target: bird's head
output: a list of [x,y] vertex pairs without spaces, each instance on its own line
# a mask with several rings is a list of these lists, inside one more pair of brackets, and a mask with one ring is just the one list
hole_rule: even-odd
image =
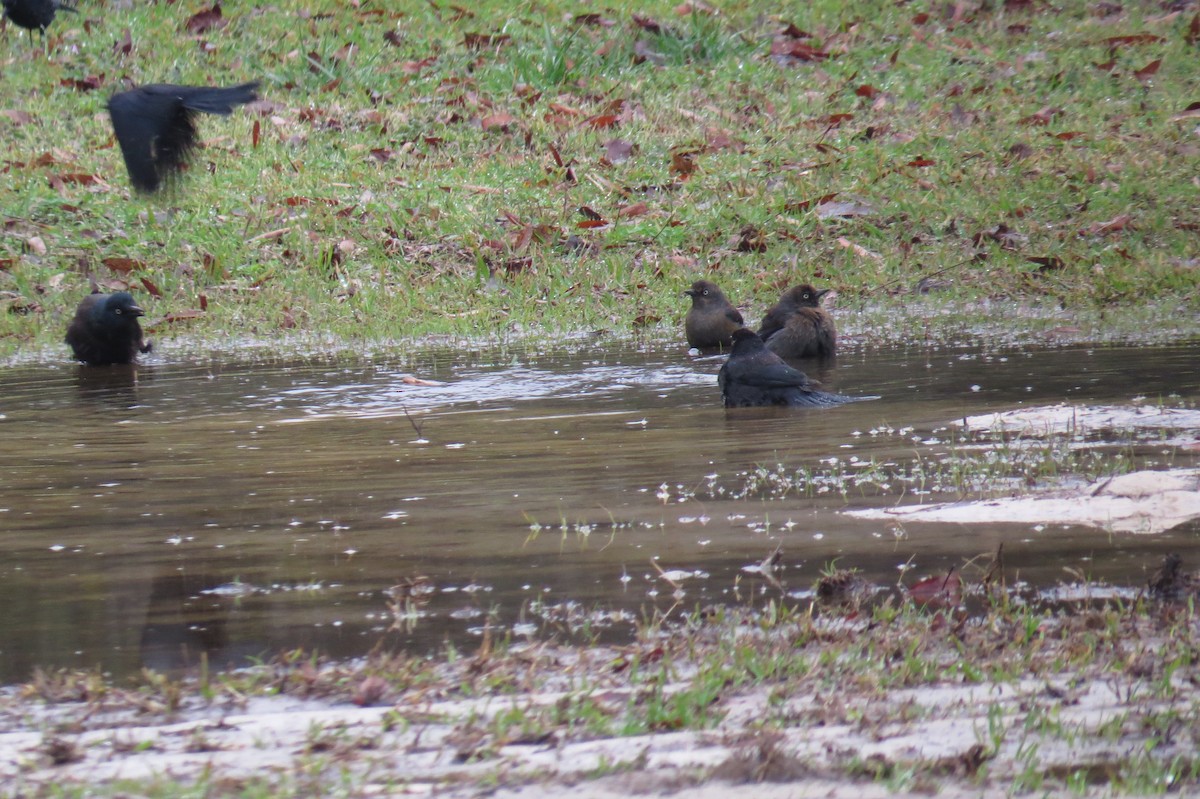
[[727,301],[723,293],[715,283],[705,280],[697,280],[684,293],[692,298],[693,306],[703,306],[713,303],[723,303]]
[[819,307],[821,300],[831,289],[816,290],[811,284],[800,284],[788,290],[785,296],[786,300],[794,304],[799,307]]
[[128,325],[136,321],[138,317],[144,316],[144,310],[136,304],[131,294],[127,292],[117,292],[106,297],[103,303],[96,306],[97,315],[101,318],[116,324]]

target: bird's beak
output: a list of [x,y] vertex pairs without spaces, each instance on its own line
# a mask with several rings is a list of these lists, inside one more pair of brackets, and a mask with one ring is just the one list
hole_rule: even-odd
[[683,291],[683,295],[684,294],[693,298],[699,293],[694,290],[688,289]]
[[816,298],[819,302],[825,295],[832,291],[831,287],[819,290],[816,294]]
[[144,310],[140,307],[136,305],[131,305],[126,310],[127,312],[135,317],[141,317],[145,315]]

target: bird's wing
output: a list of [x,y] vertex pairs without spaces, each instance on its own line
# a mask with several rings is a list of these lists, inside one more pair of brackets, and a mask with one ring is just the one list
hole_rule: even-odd
[[744,320],[742,314],[735,308],[731,306],[726,311],[726,317],[735,323],[740,326],[744,326]]
[[807,375],[777,359],[756,358],[747,362],[729,362],[730,378],[744,384],[766,388],[805,387],[809,385]]

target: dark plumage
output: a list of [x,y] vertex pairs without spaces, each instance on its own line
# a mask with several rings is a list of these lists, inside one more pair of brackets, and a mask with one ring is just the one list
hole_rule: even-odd
[[76,9],[72,6],[63,4],[54,0],[2,0],[4,15],[16,25],[31,31],[40,31],[44,38],[46,29],[53,21],[58,10],[75,13]]
[[696,280],[685,293],[691,297],[692,304],[685,318],[685,333],[688,345],[701,350],[723,348],[728,349],[731,345],[733,332],[744,327],[743,316],[729,301],[716,284],[706,280]]
[[733,345],[728,359],[718,374],[718,382],[721,388],[725,407],[784,406],[831,406],[873,397],[853,397],[821,391],[804,373],[786,364],[779,356],[767,349],[761,338],[748,328],[733,332]]
[[767,311],[758,333],[771,351],[784,358],[793,359],[816,357],[827,358],[834,356],[836,351],[836,329],[832,318],[820,305],[820,301],[830,289],[817,290],[809,284],[801,284],[790,289],[782,294],[778,302]]
[[183,170],[191,151],[196,147],[199,138],[194,116],[199,112],[227,115],[237,106],[256,100],[257,81],[227,88],[182,86],[166,84],[148,85],[114,95],[107,104],[117,141],[120,145],[132,185],[140,192],[150,193],[158,190],[164,182],[169,182]]
[[110,295],[95,293],[83,298],[66,333],[65,342],[72,347],[75,359],[91,365],[125,364],[133,362],[138,353],[148,353],[153,346],[145,339],[138,319],[145,314],[128,292],[118,292]]

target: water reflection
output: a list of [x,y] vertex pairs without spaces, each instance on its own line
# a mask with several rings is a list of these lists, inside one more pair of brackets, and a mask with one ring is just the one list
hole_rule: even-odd
[[[0,602],[0,680],[22,679],[37,665],[103,666],[118,673],[195,664],[202,653],[219,666],[302,646],[340,655],[362,654],[378,644],[428,652],[449,640],[470,648],[486,623],[498,632],[566,628],[575,616],[624,636],[630,619],[657,610],[777,596],[780,591],[746,570],[783,544],[782,591],[801,595],[832,560],[890,584],[905,566],[926,574],[1005,545],[1007,566],[1022,578],[1049,586],[1070,577],[1067,568],[1129,584],[1155,568],[1167,549],[1195,553],[1188,564],[1200,566],[1195,522],[1146,541],[1080,527],[911,525],[906,528],[849,519],[835,512],[848,505],[901,501],[899,492],[843,494],[835,487],[808,493],[720,493],[760,468],[834,470],[942,457],[951,419],[1060,400],[1127,404],[1137,395],[1194,402],[1200,393],[1193,347],[1004,352],[899,350],[843,353],[836,368],[816,375],[831,390],[883,398],[826,410],[722,409],[715,378],[721,359],[690,359],[676,346],[633,353],[617,344],[579,354],[461,355],[437,352],[373,363],[173,364],[159,355],[141,367],[106,369],[46,365],[9,370],[0,397]],[[1118,449],[1151,464],[1195,465],[1196,453],[1149,438],[1123,437]],[[427,577],[434,591],[398,625],[389,588]],[[680,598],[661,571],[688,571]]]

